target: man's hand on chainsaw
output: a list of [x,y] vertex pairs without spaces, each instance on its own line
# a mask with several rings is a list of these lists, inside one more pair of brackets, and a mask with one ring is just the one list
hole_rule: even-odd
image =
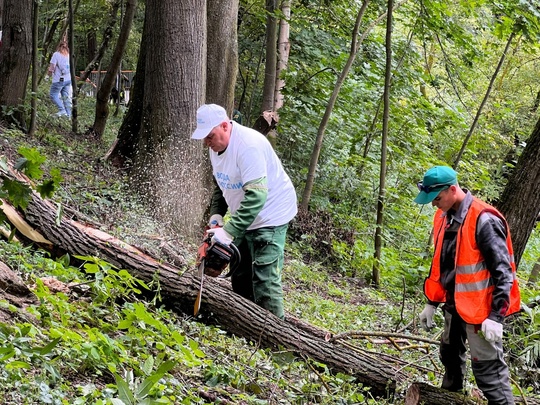
[[223,217],[222,216],[218,214],[215,214],[210,217],[208,225],[210,229],[216,228],[219,227],[223,227],[224,223]]
[[207,230],[207,235],[209,235],[209,237],[212,233],[213,235],[211,239],[212,242],[219,242],[224,245],[229,246],[233,241],[233,236],[232,236],[221,227],[217,227]]

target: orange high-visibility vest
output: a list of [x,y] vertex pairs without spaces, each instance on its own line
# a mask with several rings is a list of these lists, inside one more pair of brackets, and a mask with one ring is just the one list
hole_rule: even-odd
[[[493,207],[474,197],[472,203],[457,236],[455,265],[456,269],[456,274],[454,298],[457,311],[464,321],[470,324],[480,324],[487,318],[491,311],[492,295],[494,288],[493,281],[482,255],[476,243],[476,227],[480,214],[484,212],[490,212],[503,220],[507,230],[506,242],[510,257],[513,279],[509,300],[509,306],[505,317],[520,310],[520,294],[516,274],[516,266],[514,260],[513,248],[508,225],[502,214]],[[424,293],[430,301],[441,303],[446,301],[446,293],[440,281],[440,260],[446,224],[446,218],[442,215],[443,211],[438,209],[434,217],[435,250],[430,273],[424,284]]]

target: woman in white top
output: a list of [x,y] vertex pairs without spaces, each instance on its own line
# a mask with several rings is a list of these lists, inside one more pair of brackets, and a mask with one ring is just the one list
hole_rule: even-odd
[[61,41],[58,46],[56,51],[52,56],[47,74],[52,77],[52,82],[50,90],[50,98],[58,108],[57,116],[71,116],[71,108],[72,90],[69,58],[69,49],[67,44],[65,41]]

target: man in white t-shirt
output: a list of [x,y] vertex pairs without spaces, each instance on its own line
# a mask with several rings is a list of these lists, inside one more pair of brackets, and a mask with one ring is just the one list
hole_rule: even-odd
[[[197,112],[197,128],[191,138],[201,139],[208,148],[216,185],[210,209],[210,226],[216,223],[222,227],[214,228],[214,238],[227,245],[234,241],[242,256],[240,267],[233,274],[231,278],[233,291],[284,319],[281,278],[287,229],[289,223],[297,214],[297,201],[294,186],[268,140],[260,133],[230,120],[224,108],[215,104],[207,104],[200,107]],[[230,212],[230,220],[223,225],[223,218],[228,208]]]

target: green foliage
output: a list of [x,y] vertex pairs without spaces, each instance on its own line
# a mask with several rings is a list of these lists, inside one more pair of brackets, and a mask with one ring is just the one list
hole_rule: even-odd
[[37,151],[37,150],[33,148],[19,147],[19,152],[23,157],[17,160],[14,166],[15,169],[23,172],[32,179],[39,180],[43,175],[43,171],[40,166],[45,162],[46,158]]
[[116,384],[118,388],[119,399],[126,405],[148,405],[161,403],[166,404],[172,403],[168,399],[154,400],[148,398],[152,390],[162,377],[174,367],[175,363],[171,361],[167,361],[160,365],[156,371],[152,373],[153,359],[149,358],[142,369],[145,373],[145,377],[142,381],[134,376],[133,371],[126,371],[125,380],[116,373],[115,376]]
[[[300,215],[291,226],[284,277],[286,312],[334,333],[356,330],[397,331],[419,335],[416,318],[423,302],[422,283],[429,270],[432,208],[414,205],[415,185],[425,170],[434,164],[451,164],[460,148],[510,32],[519,33],[459,167],[460,182],[478,196],[494,201],[505,185],[505,179],[538,117],[532,109],[538,89],[538,10],[533,0],[493,2],[483,0],[452,2],[405,2],[395,14],[393,71],[381,267],[382,286],[378,291],[369,287],[373,258],[373,237],[380,173],[381,96],[384,73],[384,18],[368,35],[342,88],[326,129],[309,213]],[[3,301],[0,309],[18,321],[0,324],[0,403],[116,404],[143,403],[203,404],[208,402],[317,404],[354,403],[383,404],[350,376],[332,373],[326,366],[285,350],[261,350],[256,343],[233,337],[217,327],[206,327],[161,308],[158,282],[141,279],[96,257],[67,255],[52,261],[49,253],[14,243],[1,242],[1,256],[33,289],[40,302],[25,310]],[[123,116],[110,117],[103,144],[70,132],[70,122],[51,119],[54,108],[48,100],[48,85],[42,84],[37,92],[39,129],[36,139],[10,129],[3,132],[4,141],[22,156],[16,166],[37,183],[37,190],[58,205],[57,220],[61,219],[63,203],[108,226],[108,231],[155,253],[160,251],[150,240],[163,231],[129,192],[125,177],[101,159],[115,137]],[[342,1],[303,0],[292,4],[290,60],[284,77],[285,106],[281,109],[277,150],[301,195],[317,131],[335,82],[349,54],[351,30],[360,4]],[[518,272],[526,311],[507,322],[505,340],[515,381],[527,392],[538,391],[537,367],[539,354],[537,291],[524,282],[540,255],[538,229],[532,235]],[[236,91],[248,126],[259,112],[263,68],[266,15],[263,2],[241,1],[239,24],[240,77]],[[365,352],[387,353],[405,358],[408,364],[424,364],[426,371],[410,378],[438,385],[441,375],[430,361],[437,347],[426,344],[424,353],[405,351],[366,338],[347,341]],[[94,33],[100,44],[103,25],[112,4],[101,0],[92,4],[82,1],[77,12],[75,51],[81,56]],[[31,190],[6,180],[0,194],[23,209]],[[54,1],[44,4],[40,36],[65,12],[65,3]],[[80,129],[93,125],[94,100],[81,94],[78,100]],[[143,13],[135,22],[134,33],[123,67],[135,66]],[[360,35],[386,8],[385,2],[371,2],[360,28]],[[50,275],[72,286],[70,293],[52,292],[41,278]],[[0,167],[7,169],[6,159],[0,159]],[[433,335],[440,333],[441,318]]]
[[[42,166],[46,159],[36,148],[20,147],[19,152],[22,157],[18,159],[14,165],[14,169],[24,173],[32,180],[38,180],[42,179],[44,173]],[[3,178],[0,192],[0,196],[7,199],[14,207],[25,209],[30,201],[32,191],[30,185],[18,181],[14,179]],[[36,188],[42,197],[51,197],[60,184],[62,180],[59,169],[52,168],[50,173],[51,178],[36,186]],[[0,157],[0,166],[4,171],[8,172],[7,161],[5,157]]]
[[84,270],[87,274],[91,274],[94,278],[94,282],[92,284],[98,304],[110,303],[120,297],[125,299],[129,298],[133,295],[141,294],[139,287],[150,290],[149,286],[141,280],[134,277],[125,270],[119,270],[110,264],[96,257],[84,256],[75,256],[75,258],[84,262],[83,266]]
[[15,207],[19,207],[25,209],[29,202],[32,190],[29,186],[18,181],[5,178],[2,183],[2,189],[7,195],[10,201]]

